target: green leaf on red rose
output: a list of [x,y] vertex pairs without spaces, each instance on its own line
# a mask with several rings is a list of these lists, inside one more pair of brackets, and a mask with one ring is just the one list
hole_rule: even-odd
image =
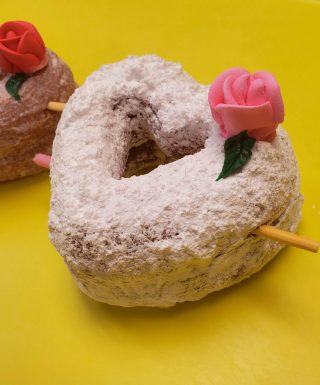
[[28,77],[26,74],[22,73],[19,73],[12,75],[7,81],[5,85],[7,92],[16,100],[20,102],[21,98],[19,94],[19,90],[22,84],[26,81]]
[[250,159],[252,155],[252,149],[256,141],[256,139],[250,137],[245,130],[239,134],[231,137],[226,140],[224,146],[225,157],[223,167],[221,172],[216,180],[217,181],[221,179],[229,176],[240,170]]

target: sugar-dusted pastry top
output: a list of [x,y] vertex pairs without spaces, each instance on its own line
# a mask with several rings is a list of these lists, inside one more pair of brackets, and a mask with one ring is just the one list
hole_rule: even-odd
[[[52,195],[49,222],[51,240],[63,256],[81,288],[95,299],[125,306],[143,305],[150,306],[168,306],[180,301],[200,298],[209,292],[229,285],[255,272],[279,251],[280,247],[271,241],[263,241],[255,256],[250,254],[258,244],[249,234],[262,223],[274,223],[292,230],[298,224],[301,203],[297,163],[287,135],[279,125],[275,139],[271,142],[257,141],[250,162],[239,172],[216,183],[224,157],[223,147],[225,139],[221,137],[213,120],[207,100],[208,87],[199,84],[183,71],[180,65],[165,61],[155,56],[130,57],[122,62],[104,66],[92,74],[70,99],[59,123],[55,140],[51,165]],[[145,175],[136,175],[139,155],[147,163],[165,163]],[[209,274],[209,264],[214,264],[214,274]],[[242,246],[242,252],[235,251]]]
[[49,101],[58,100],[62,102],[66,102],[70,95],[70,90],[75,88],[75,83],[71,72],[68,66],[53,52],[47,48],[46,50],[48,58],[48,65],[43,69],[29,77],[22,85],[19,92],[22,99],[18,102],[6,91],[5,86],[6,82],[11,74],[5,75],[1,74],[0,87],[0,106],[1,110],[0,121],[1,132],[11,124],[26,117],[29,117],[38,112],[46,109]]

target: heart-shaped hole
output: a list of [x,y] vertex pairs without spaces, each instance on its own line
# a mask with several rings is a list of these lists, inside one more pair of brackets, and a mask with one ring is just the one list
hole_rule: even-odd
[[150,139],[138,146],[130,148],[125,170],[124,174],[123,176],[127,178],[135,175],[137,176],[146,174],[150,172],[156,168],[161,165],[167,164],[175,160],[166,155],[159,147],[154,140]]
[[[201,143],[189,141],[189,145],[182,144],[187,142],[184,140],[179,141],[179,133],[176,135],[169,135],[163,132],[162,125],[158,117],[155,107],[145,100],[133,96],[131,97],[124,97],[114,100],[113,111],[117,114],[119,123],[118,130],[121,127],[126,134],[123,135],[126,139],[121,158],[121,169],[123,170],[120,177],[128,178],[134,175],[137,176],[149,173],[160,165],[164,165],[172,162],[185,156],[199,151],[203,148],[205,137],[201,138]],[[187,127],[185,129],[192,132],[193,128]],[[185,128],[179,127],[179,131]]]

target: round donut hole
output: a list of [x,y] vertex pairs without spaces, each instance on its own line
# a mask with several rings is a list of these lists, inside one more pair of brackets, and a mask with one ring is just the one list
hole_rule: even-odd
[[160,165],[167,164],[176,160],[168,157],[159,147],[154,140],[151,139],[137,146],[132,147],[129,151],[128,157],[125,170],[123,177],[128,178],[135,175],[136,176],[147,174],[156,168]]

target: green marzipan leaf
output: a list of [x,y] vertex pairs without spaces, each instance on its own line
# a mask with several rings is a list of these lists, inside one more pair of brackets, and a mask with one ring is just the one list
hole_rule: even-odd
[[249,137],[246,131],[244,131],[239,134],[234,136],[227,139],[224,145],[225,158],[222,170],[217,179],[215,180],[217,181],[223,178],[225,178],[233,174],[244,166],[250,159],[252,155],[252,149],[256,141],[254,138]]
[[16,74],[11,76],[8,80],[5,85],[7,91],[15,100],[20,101],[21,98],[19,94],[19,90],[24,81],[27,81],[25,80],[29,77],[26,74],[22,73],[18,73]]

